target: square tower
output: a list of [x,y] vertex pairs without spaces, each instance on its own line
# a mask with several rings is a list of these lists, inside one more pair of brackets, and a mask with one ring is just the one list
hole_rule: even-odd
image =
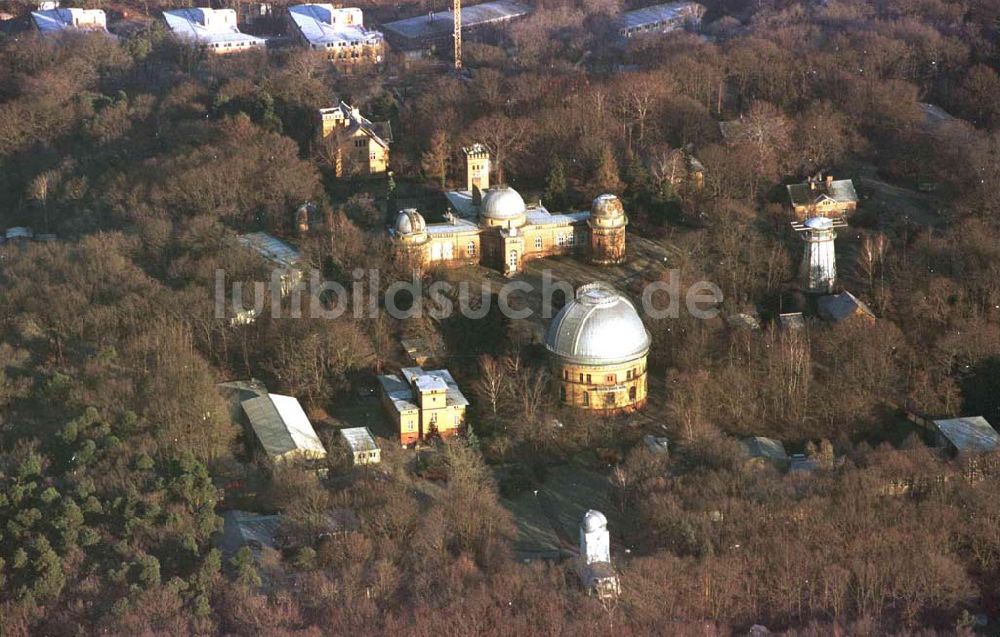
[[490,152],[484,145],[477,143],[463,149],[466,157],[467,189],[476,200],[477,191],[480,193],[490,188]]

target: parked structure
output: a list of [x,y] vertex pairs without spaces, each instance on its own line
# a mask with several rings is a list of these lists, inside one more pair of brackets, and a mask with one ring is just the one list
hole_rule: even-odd
[[319,119],[318,137],[325,150],[330,155],[329,162],[333,168],[336,177],[384,174],[388,170],[389,158],[389,147],[392,141],[392,134],[389,122],[372,122],[361,115],[358,109],[342,101],[336,107],[320,109],[318,113]]
[[590,211],[552,214],[540,203],[528,205],[515,189],[505,186],[490,187],[490,154],[484,146],[476,145],[465,149],[467,190],[446,192],[451,208],[444,223],[428,224],[415,208],[401,211],[389,233],[401,256],[415,266],[439,265],[449,267],[478,264],[495,269],[508,276],[519,272],[526,261],[555,255],[587,253],[594,263],[610,264],[623,262],[625,251],[627,218],[620,200],[612,194],[596,198]]
[[792,222],[793,229],[801,235],[805,245],[800,271],[802,289],[806,292],[828,294],[832,293],[836,282],[835,240],[837,236],[835,229],[846,227],[846,222],[841,219],[831,219],[824,217],[813,217],[803,223]]
[[301,268],[301,256],[298,250],[281,240],[267,233],[261,232],[243,234],[239,239],[240,243],[249,248],[271,263],[279,269],[278,273],[281,295],[287,295],[302,282],[303,275]]
[[860,320],[871,325],[876,321],[876,317],[867,305],[848,291],[845,291],[838,294],[822,296],[817,299],[817,309],[820,317],[832,323],[837,324],[852,320]]
[[[453,45],[456,21],[454,11],[442,11],[387,23],[382,26],[388,41],[395,48],[403,52],[416,53],[432,52],[439,47]],[[476,5],[461,7],[461,32],[466,35],[472,32],[481,31],[490,27],[500,27],[512,20],[528,15],[532,9],[527,5],[509,0],[497,0]]]
[[353,463],[355,466],[371,464],[378,464],[380,461],[380,450],[372,433],[367,427],[355,427],[340,429],[340,434],[348,447],[352,455]]
[[589,593],[601,598],[614,598],[620,594],[620,582],[611,561],[610,548],[610,538],[607,526],[607,518],[597,510],[588,510],[584,515],[580,528],[580,547],[581,561],[579,573],[584,586]]
[[384,38],[383,33],[365,28],[362,10],[358,8],[336,8],[331,4],[310,4],[289,6],[287,15],[290,30],[301,45],[312,50],[324,51],[327,57],[337,66],[347,68],[359,65],[373,65],[381,63],[384,58]]
[[230,559],[242,548],[246,547],[250,549],[256,561],[260,561],[264,550],[280,550],[280,543],[278,538],[281,519],[279,515],[263,515],[251,512],[238,510],[230,510],[222,514],[223,520],[223,533],[218,545],[226,559]]
[[643,407],[647,397],[647,355],[652,341],[633,304],[613,288],[603,283],[593,283],[579,288],[574,299],[567,303],[554,318],[549,326],[545,340],[555,385],[558,390],[561,403],[581,409],[605,412],[630,411]]
[[666,33],[679,29],[699,26],[706,10],[703,5],[692,2],[674,2],[656,5],[625,12],[617,19],[618,35],[626,39],[645,34],[658,33]]
[[242,401],[241,404],[257,440],[270,462],[277,464],[300,461],[318,461],[326,458],[326,451],[297,399],[293,397],[269,393]]
[[804,183],[787,185],[787,189],[796,218],[801,221],[813,217],[824,217],[832,219],[846,217],[856,209],[858,201],[858,196],[855,190],[852,180],[834,180],[831,175],[823,176],[819,174],[810,178]]
[[783,470],[787,468],[789,463],[789,457],[782,442],[771,438],[757,436],[742,439],[740,442],[744,448],[751,462],[757,464],[771,464],[778,468]]
[[33,11],[31,15],[33,24],[38,31],[46,35],[57,34],[70,31],[99,32],[107,33],[107,21],[105,11],[98,9],[87,9],[75,8],[55,8]]
[[225,54],[264,48],[267,43],[264,39],[241,32],[238,27],[237,14],[233,9],[188,8],[163,11],[164,20],[174,36],[183,41],[197,46],[206,51],[216,54]]
[[458,434],[465,421],[465,414],[468,401],[447,369],[426,371],[419,367],[403,368],[400,375],[391,374],[379,376],[384,407],[398,430],[402,445],[409,446],[425,441],[434,436],[445,438]]
[[985,418],[977,416],[933,420],[933,426],[936,437],[936,446],[947,449],[956,454],[976,454],[992,452],[1000,448],[1000,436]]

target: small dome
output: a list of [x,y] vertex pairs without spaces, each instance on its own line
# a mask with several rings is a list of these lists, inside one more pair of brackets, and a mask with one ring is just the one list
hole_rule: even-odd
[[609,218],[620,217],[625,215],[624,207],[620,199],[616,196],[612,194],[602,194],[593,200],[591,214],[594,218]]
[[807,228],[814,230],[829,230],[833,228],[833,224],[830,218],[822,217],[814,217],[805,221],[804,224]]
[[607,520],[604,514],[595,510],[588,510],[584,516],[582,526],[585,533],[589,533],[606,529],[607,525]]
[[416,234],[426,230],[426,223],[422,215],[415,209],[404,209],[399,212],[395,224],[395,230],[397,234],[404,235]]
[[480,213],[481,217],[496,220],[503,220],[514,219],[524,215],[526,211],[525,202],[518,192],[512,188],[505,186],[489,188],[483,196]]
[[609,285],[601,283],[593,283],[577,289],[576,298],[563,307],[550,324],[546,336],[546,348],[554,355],[573,363],[585,365],[609,365],[634,360],[648,353],[651,340],[633,304]]

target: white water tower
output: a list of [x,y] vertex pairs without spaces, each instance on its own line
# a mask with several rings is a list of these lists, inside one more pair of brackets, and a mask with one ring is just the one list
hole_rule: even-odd
[[834,220],[824,217],[813,217],[802,223],[792,222],[793,229],[801,235],[805,245],[800,275],[804,291],[811,293],[830,294],[833,290],[836,280],[835,248],[834,243],[837,235],[835,229],[847,226],[843,220]]

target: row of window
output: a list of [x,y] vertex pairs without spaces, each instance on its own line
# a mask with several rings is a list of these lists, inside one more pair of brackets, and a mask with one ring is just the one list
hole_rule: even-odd
[[[626,370],[626,380],[630,381],[639,378],[640,374],[640,369],[636,368]],[[579,383],[593,384],[592,378],[592,374],[579,373]],[[605,376],[605,384],[617,384],[617,375],[612,373]],[[564,370],[564,380],[571,380],[571,375],[569,370]]]
[[[557,247],[574,246],[576,242],[576,238],[574,232],[566,235],[562,234],[557,235],[556,240]],[[543,238],[540,236],[535,236],[534,245],[535,250],[543,250]]]
[[227,48],[241,48],[263,46],[262,43],[251,41],[244,42],[236,42],[214,43],[205,44],[205,48],[214,49]]
[[[614,407],[617,403],[617,395],[614,391],[603,394],[603,402],[605,407]],[[637,389],[631,386],[628,391],[628,402],[631,403],[637,399]],[[582,402],[583,406],[591,406],[590,392],[584,392],[582,395]],[[564,386],[560,388],[560,400],[564,403],[568,402],[567,388]]]

